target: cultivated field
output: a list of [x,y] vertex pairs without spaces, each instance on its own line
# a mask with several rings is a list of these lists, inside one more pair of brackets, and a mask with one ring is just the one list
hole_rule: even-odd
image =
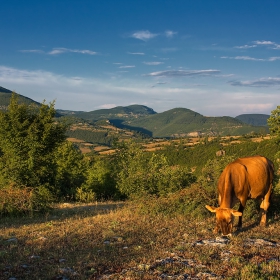
[[[280,279],[280,226],[279,217],[270,217],[267,228],[260,228],[256,223],[256,219],[250,219],[245,215],[244,227],[242,231],[234,234],[230,239],[225,239],[211,233],[214,226],[214,216],[197,218],[175,214],[149,213],[143,210],[143,204],[128,203],[68,204],[57,205],[55,210],[45,215],[25,218],[1,218],[0,227],[0,279],[140,279]],[[149,205],[154,205],[157,201],[151,201]],[[147,200],[144,207],[149,207]]]

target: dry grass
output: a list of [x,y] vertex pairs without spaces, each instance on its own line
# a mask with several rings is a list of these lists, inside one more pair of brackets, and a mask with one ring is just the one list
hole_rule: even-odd
[[[81,205],[64,204],[56,207],[54,211],[42,217],[16,218],[2,218],[0,229],[0,279],[46,279],[211,279],[231,278],[236,279],[256,279],[260,272],[264,277],[259,279],[279,279],[280,271],[279,248],[275,245],[280,245],[280,224],[276,216],[267,228],[261,228],[250,220],[246,220],[243,231],[233,236],[228,243],[222,246],[201,245],[203,240],[215,240],[212,230],[214,223],[214,218],[196,219],[176,214],[169,216],[141,213],[137,204],[111,203]],[[248,238],[255,239],[263,239],[275,242],[268,245],[251,245],[247,243]]]

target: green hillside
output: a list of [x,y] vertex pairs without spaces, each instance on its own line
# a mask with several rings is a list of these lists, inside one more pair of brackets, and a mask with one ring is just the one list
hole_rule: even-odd
[[255,126],[267,126],[267,119],[271,116],[264,114],[244,114],[236,116],[236,120],[237,119],[247,124],[249,124]]
[[[76,118],[78,124],[85,120],[92,124],[98,121],[108,121],[113,127],[121,129],[121,131],[133,131],[137,134],[144,135],[152,137],[180,137],[202,135],[239,135],[251,133],[265,133],[269,131],[266,125],[266,121],[269,116],[260,114],[248,114],[240,115],[235,118],[229,117],[206,117],[198,113],[188,109],[182,108],[175,108],[161,113],[157,113],[152,109],[146,106],[140,105],[131,105],[129,106],[120,106],[110,109],[104,109],[88,112],[64,110],[57,110],[57,117],[71,118],[68,120],[73,125]],[[0,87],[0,110],[7,110],[12,92],[6,88]],[[29,104],[32,103],[41,104],[29,98],[19,95],[19,101]],[[93,140],[96,136],[91,136]],[[76,134],[76,132],[70,134]]]
[[[12,91],[7,89],[0,86],[0,110],[7,110],[8,106],[10,103],[10,99],[12,95],[13,92]],[[38,105],[40,105],[41,104],[29,98],[22,95],[18,94],[20,103],[24,103],[29,104],[34,103]]]
[[112,120],[110,119],[126,120],[133,119],[149,115],[156,114],[156,112],[152,109],[148,107],[141,105],[132,105],[128,106],[120,106],[110,109],[102,109],[89,112],[76,112],[75,115],[81,118],[92,121],[96,121],[102,119],[107,119]]
[[139,119],[132,120],[124,123],[132,129],[141,127],[150,132],[153,137],[177,137],[197,134],[198,135],[238,135],[256,132],[262,132],[266,129],[263,127],[257,127],[245,124],[237,119],[230,117],[206,117],[198,113],[188,109],[180,108],[176,108],[174,109]]

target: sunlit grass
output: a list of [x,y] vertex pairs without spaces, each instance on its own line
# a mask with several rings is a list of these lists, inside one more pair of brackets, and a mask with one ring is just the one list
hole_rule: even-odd
[[262,238],[280,243],[280,226],[277,217],[271,222],[267,228],[261,228],[248,218],[245,219],[244,230],[234,235],[228,244],[222,247],[205,245],[201,246],[195,245],[199,240],[216,239],[212,232],[214,225],[214,217],[204,217],[194,218],[190,215],[165,213],[145,212],[136,203],[117,203],[77,204],[60,204],[51,212],[42,216],[11,218],[2,218],[0,228],[0,279],[8,279],[14,277],[18,279],[62,279],[63,275],[66,279],[105,279],[105,275],[114,279],[157,279],[161,279],[162,275],[176,276],[181,275],[199,276],[203,280],[210,272],[217,277],[221,276],[234,279],[244,279],[245,275],[249,279],[258,279],[259,274],[265,277],[260,279],[276,279],[280,278],[279,255],[279,247],[263,246],[247,246],[245,242],[248,238]]

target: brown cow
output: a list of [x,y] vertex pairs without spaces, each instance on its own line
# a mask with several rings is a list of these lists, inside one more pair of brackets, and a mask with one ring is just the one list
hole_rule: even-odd
[[[260,224],[266,226],[266,213],[269,206],[269,199],[271,194],[274,171],[274,167],[272,162],[266,158],[261,156],[254,156],[252,157],[239,158],[226,166],[221,175],[218,182],[218,197],[219,207],[217,208],[207,205],[206,208],[210,211],[216,213],[216,226],[214,230],[217,233],[220,229],[223,235],[227,235],[232,232],[233,222],[233,216],[239,216],[238,228],[242,228],[242,216],[246,203],[247,199],[253,198],[257,198],[261,199],[261,219]],[[238,211],[231,209],[237,202],[241,202]]]

